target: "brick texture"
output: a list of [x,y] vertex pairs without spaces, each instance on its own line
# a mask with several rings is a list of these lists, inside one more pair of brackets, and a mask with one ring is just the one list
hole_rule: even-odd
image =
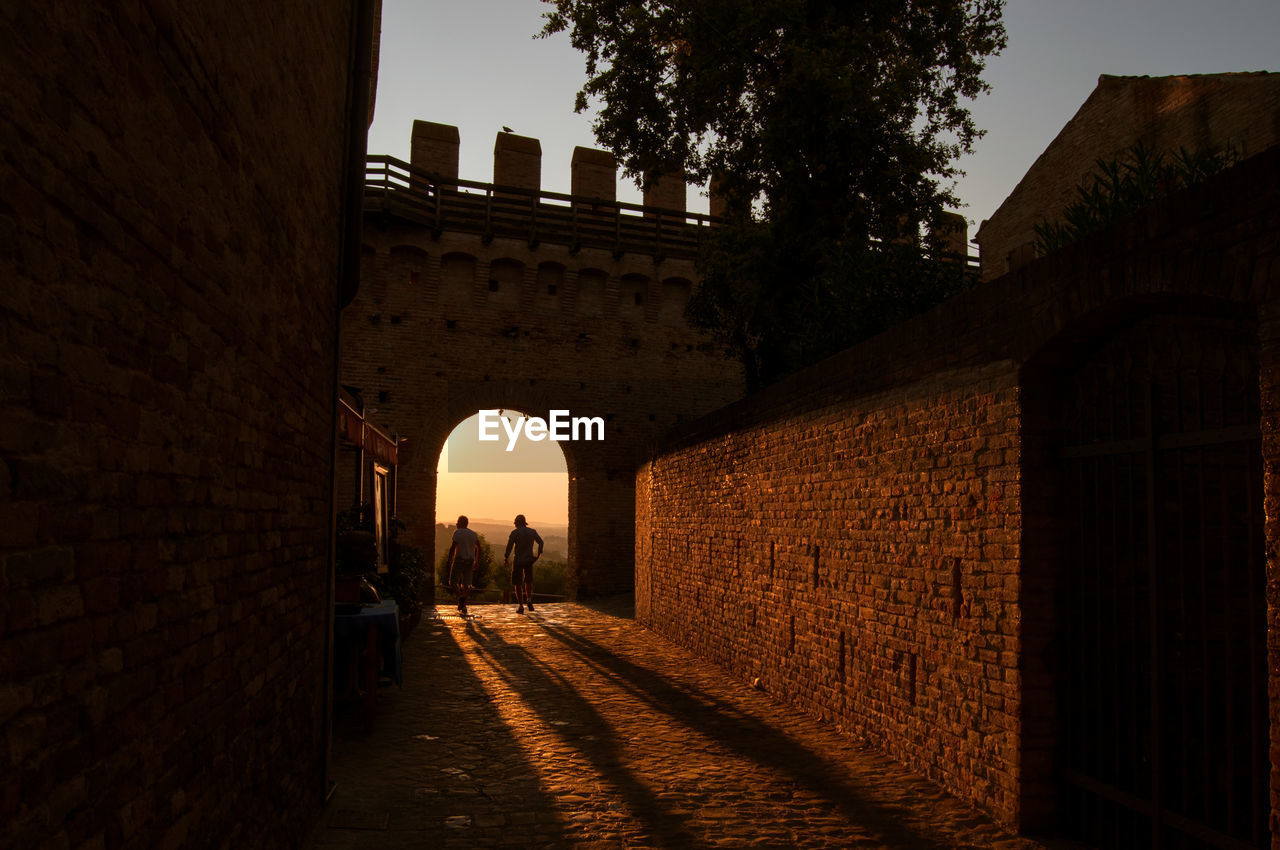
[[[876,745],[1012,826],[1043,826],[1053,818],[1053,682],[1040,653],[1052,622],[1052,585],[1041,571],[1053,552],[1055,520],[1023,486],[1045,461],[1034,436],[1053,427],[1037,400],[1050,390],[1055,359],[1088,352],[1099,332],[1153,312],[1186,308],[1243,310],[1259,320],[1268,553],[1272,730],[1280,719],[1276,500],[1280,468],[1274,425],[1277,408],[1275,353],[1279,261],[1280,148],[1274,148],[1207,183],[1188,190],[1121,226],[949,301],[935,310],[674,433],[640,466],[636,481],[636,603],[638,620],[726,669]],[[1273,777],[1272,808],[1280,803]]]
[[354,4],[178,4],[148,1],[122,4],[6,2],[0,17],[0,131],[6,140],[0,181],[0,620],[0,846],[165,848],[296,846],[317,816],[322,798],[331,468],[344,122]]

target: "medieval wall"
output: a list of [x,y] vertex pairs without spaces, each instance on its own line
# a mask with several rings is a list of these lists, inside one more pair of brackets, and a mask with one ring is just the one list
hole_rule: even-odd
[[[1241,311],[1259,318],[1266,524],[1272,740],[1280,717],[1280,593],[1275,496],[1280,486],[1280,447],[1271,417],[1280,411],[1275,367],[1280,265],[1275,238],[1280,184],[1279,147],[1120,226],[969,292],[906,324],[677,431],[639,468],[636,492],[636,619],[758,686],[865,739],[1013,826],[1043,826],[1054,817],[1056,709],[1064,686],[1050,674],[1047,646],[1054,629],[1053,522],[1022,484],[1044,459],[1034,437],[1054,426],[1031,400],[1052,385],[1046,350],[1088,351],[1101,331],[1154,310]],[[1273,834],[1280,783],[1272,772]]]
[[[408,537],[433,552],[437,464],[447,435],[464,419],[485,408],[513,409],[544,418],[550,409],[568,409],[573,416],[604,417],[607,429],[603,442],[563,442],[569,474],[569,562],[578,595],[597,595],[630,590],[633,585],[634,469],[647,444],[659,434],[741,396],[741,368],[686,325],[683,313],[695,276],[692,258],[573,246],[548,237],[536,242],[445,227],[439,231],[372,212],[367,218],[360,294],[343,312],[342,382],[359,390],[380,421],[406,439],[401,448],[397,508]],[[495,150],[495,182],[536,191],[541,167],[538,141],[503,133]],[[580,197],[612,200],[614,172],[610,153],[580,149],[574,154],[574,191]],[[415,159],[434,173],[456,176],[457,129],[429,124],[430,133],[415,132]],[[492,475],[495,486],[519,488],[520,474]],[[523,510],[536,517],[537,504]]]
[[6,141],[0,176],[0,664],[0,845],[7,847],[257,847],[301,845],[323,801],[332,457],[345,117],[355,4],[148,3],[6,3],[0,21],[0,129]]

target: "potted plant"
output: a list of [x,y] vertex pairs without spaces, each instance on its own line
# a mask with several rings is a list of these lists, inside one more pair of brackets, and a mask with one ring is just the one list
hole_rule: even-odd
[[377,584],[383,596],[395,599],[399,608],[401,640],[407,638],[421,620],[425,586],[430,578],[425,557],[419,548],[392,541],[391,546],[391,562],[387,573],[378,577]]
[[350,604],[366,601],[378,601],[377,591],[367,581],[367,574],[376,574],[378,558],[376,539],[372,529],[371,516],[371,504],[352,507],[337,516],[335,603]]

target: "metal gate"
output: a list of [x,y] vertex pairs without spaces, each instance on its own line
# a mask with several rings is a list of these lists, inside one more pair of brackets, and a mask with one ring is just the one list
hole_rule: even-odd
[[1068,553],[1058,616],[1065,639],[1061,745],[1067,818],[1079,837],[1104,848],[1268,848],[1268,747],[1265,584],[1256,330],[1248,321],[1159,316],[1140,323],[1108,341],[1066,381],[1059,398],[1066,436],[1062,466]]

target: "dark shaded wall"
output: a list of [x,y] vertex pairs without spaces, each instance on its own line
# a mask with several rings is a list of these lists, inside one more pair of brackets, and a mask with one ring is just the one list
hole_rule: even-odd
[[[1255,320],[1259,356],[1267,551],[1266,574],[1272,742],[1280,715],[1280,566],[1275,555],[1280,538],[1280,448],[1274,424],[1280,411],[1277,296],[1280,292],[1280,148],[1275,148],[1094,238],[962,295],[935,310],[672,434],[638,470],[636,504],[637,619],[747,680],[865,739],[1013,826],[1045,826],[1055,815],[1057,711],[1064,685],[1053,677],[1049,652],[1061,531],[1040,493],[1022,487],[1044,462],[1041,436],[1055,429],[1047,407],[1035,404],[1063,363],[1088,351],[1112,330],[1167,311],[1187,315],[1221,312]],[[1278,799],[1273,748],[1271,791],[1273,835]]]
[[5,3],[0,17],[0,449],[0,820],[0,847],[290,846],[302,842],[322,803],[337,306],[346,115],[356,4],[142,3]]

